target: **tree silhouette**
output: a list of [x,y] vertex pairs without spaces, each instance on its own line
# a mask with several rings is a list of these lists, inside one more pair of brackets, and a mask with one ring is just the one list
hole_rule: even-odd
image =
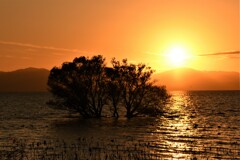
[[117,70],[115,70],[112,68],[106,68],[106,74],[108,78],[107,81],[107,87],[106,85],[108,92],[108,98],[110,102],[111,103],[110,108],[113,113],[113,117],[119,117],[119,113],[118,112],[119,108],[119,104],[121,101],[122,90],[121,83],[121,78]]
[[63,108],[79,112],[83,117],[101,117],[102,110],[104,106],[107,102],[107,93],[105,89],[106,82],[105,79],[105,72],[104,70],[105,66],[104,62],[105,60],[102,56],[98,55],[99,56],[94,56],[90,59],[83,57],[75,58],[73,62],[67,63],[63,63],[61,68],[54,67],[50,72],[48,83],[51,91],[55,97],[55,105],[62,106]]
[[71,62],[63,63],[61,67],[54,67],[50,72],[48,82],[49,90],[54,96],[54,100],[51,104],[60,109],[66,109],[78,112],[85,118],[94,117],[98,118],[102,116],[102,111],[104,106],[109,105],[112,113],[114,117],[119,117],[119,112],[123,107],[126,112],[126,117],[131,118],[140,114],[154,115],[158,115],[161,111],[162,106],[168,98],[168,95],[165,87],[159,86],[154,86],[150,80],[153,70],[149,67],[143,64],[133,65],[135,64],[128,64],[127,60],[125,59],[120,62],[115,59],[111,59],[112,67],[105,67],[105,59],[100,55],[94,56],[90,59],[83,56],[75,59]]
[[154,86],[152,82],[150,80],[151,74],[152,76],[153,70],[149,67],[148,67],[144,64],[140,64],[136,65],[132,64],[128,64],[127,59],[123,59],[121,64],[120,62],[113,59],[112,62],[114,73],[118,78],[115,80],[118,86],[119,86],[120,92],[119,91],[116,97],[121,96],[122,103],[126,110],[126,117],[131,118],[138,115],[139,114],[149,114],[151,110],[157,114],[161,111],[162,104],[167,100],[169,96],[168,95],[166,90],[165,87],[161,86]]

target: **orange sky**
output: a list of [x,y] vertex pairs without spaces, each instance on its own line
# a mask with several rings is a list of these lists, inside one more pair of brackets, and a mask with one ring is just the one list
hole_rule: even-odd
[[146,63],[158,71],[163,71],[175,67],[166,59],[166,55],[169,49],[176,45],[184,48],[189,56],[181,67],[188,67],[200,70],[208,70],[239,71],[239,52],[234,52],[240,50],[239,31],[239,0],[66,0],[0,0],[0,71],[7,71],[29,67],[34,67],[51,69],[55,65],[59,66],[62,62],[71,60],[75,57],[84,55],[89,56],[97,54],[101,54],[109,60],[114,56],[118,59],[127,58],[132,62],[141,62]]

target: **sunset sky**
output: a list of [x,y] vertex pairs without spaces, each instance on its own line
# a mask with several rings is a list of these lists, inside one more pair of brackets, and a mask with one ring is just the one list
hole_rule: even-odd
[[135,63],[143,62],[149,65],[154,69],[158,71],[163,71],[178,67],[187,67],[202,70],[229,71],[239,71],[240,67],[239,65],[240,35],[239,0],[0,0],[0,71],[11,71],[16,69],[30,67],[45,68],[50,69],[54,66],[60,66],[62,62],[69,61],[78,56],[90,56],[100,54],[107,58],[108,62],[114,57],[120,59],[127,58],[130,62]]

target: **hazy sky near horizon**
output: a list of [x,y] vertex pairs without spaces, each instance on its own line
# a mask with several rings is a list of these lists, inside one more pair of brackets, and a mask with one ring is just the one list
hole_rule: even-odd
[[32,67],[45,68],[50,69],[54,66],[59,66],[66,61],[70,61],[74,58],[80,56],[90,56],[98,54],[102,54],[109,61],[114,57],[119,59],[127,58],[130,62],[137,63],[141,62],[149,65],[157,71],[163,71],[176,67],[170,61],[167,56],[172,49],[181,48],[187,56],[184,61],[179,67],[188,67],[200,70],[235,71],[239,71],[239,55],[240,45],[239,36],[240,36],[239,0],[66,0],[0,0],[0,71],[8,71],[21,68]]

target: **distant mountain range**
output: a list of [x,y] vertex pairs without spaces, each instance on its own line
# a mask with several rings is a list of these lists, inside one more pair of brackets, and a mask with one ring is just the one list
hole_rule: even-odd
[[153,79],[155,79],[157,84],[166,85],[167,89],[170,90],[240,90],[240,79],[239,81],[240,76],[239,72],[235,72],[213,71],[200,71],[188,68],[177,68],[179,69],[175,69],[153,75]]
[[[170,70],[165,72],[159,73],[153,75],[153,79],[157,80],[156,84],[166,85],[168,90],[240,90],[240,82],[239,78],[240,76],[239,72],[205,71],[200,71],[192,69],[186,68],[181,68],[179,69]],[[29,68],[25,68],[27,69],[22,69],[10,72],[0,72],[0,92],[47,92],[47,83],[49,72],[49,70],[45,69]]]
[[49,73],[49,70],[45,69],[29,68],[25,68],[27,69],[22,69],[10,72],[0,72],[0,92],[46,92],[47,90],[47,81]]

